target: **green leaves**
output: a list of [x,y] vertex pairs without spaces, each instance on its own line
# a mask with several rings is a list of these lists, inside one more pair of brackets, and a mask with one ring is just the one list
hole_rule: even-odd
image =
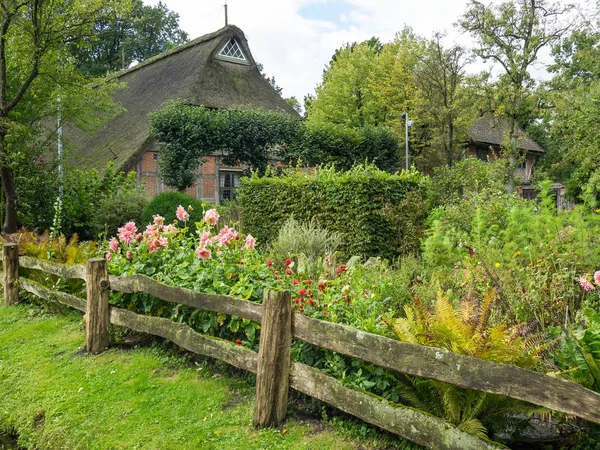
[[392,131],[386,128],[367,127],[356,130],[337,125],[312,124],[307,126],[296,117],[276,112],[243,108],[232,110],[215,110],[193,106],[180,102],[172,102],[150,114],[151,131],[161,144],[159,167],[162,179],[169,186],[181,190],[192,186],[196,178],[196,171],[205,157],[223,151],[222,162],[227,165],[246,164],[262,173],[274,159],[294,163],[299,160],[309,165],[333,163],[339,168],[348,169],[357,163],[371,162],[384,170],[395,171],[399,164],[397,141]]
[[348,257],[353,255],[395,257],[402,252],[409,252],[418,249],[421,227],[428,210],[427,198],[429,185],[428,177],[412,172],[392,175],[371,166],[360,165],[345,173],[331,168],[322,168],[311,174],[291,170],[281,176],[268,175],[262,178],[257,175],[242,180],[239,196],[243,226],[261,242],[269,242],[277,236],[273,231],[280,228],[290,215],[300,222],[307,222],[314,217],[322,227],[331,232],[339,232],[342,238],[341,252]]

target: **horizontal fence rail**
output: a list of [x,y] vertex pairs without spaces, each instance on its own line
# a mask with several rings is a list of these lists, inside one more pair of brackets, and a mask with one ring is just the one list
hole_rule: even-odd
[[170,286],[166,285],[144,275],[134,275],[126,277],[111,276],[109,278],[111,290],[127,293],[135,293],[142,292],[171,303],[180,304],[208,311],[223,313],[236,316],[258,322],[262,320],[262,305],[248,301],[223,295],[201,293],[187,289]]
[[[349,327],[312,318],[290,311],[291,319],[286,325],[285,315],[271,320],[276,322],[272,332],[264,326],[261,335],[261,350],[266,344],[262,341],[282,333],[277,324],[289,327],[291,336],[311,344],[402,373],[436,380],[462,387],[518,399],[572,415],[600,424],[600,395],[576,383],[512,366],[454,353],[447,350],[402,342]],[[344,386],[340,381],[304,364],[291,361],[289,380],[290,387],[330,404],[363,420],[430,448],[449,449],[489,449],[502,447],[461,431],[442,420],[398,404],[393,405],[372,395]],[[192,352],[224,361],[233,366],[267,377],[267,372],[261,375],[259,354],[253,351],[225,340],[200,334],[187,325],[162,318],[142,315],[114,307],[109,308],[110,323],[165,338]],[[129,277],[108,276],[106,280],[98,281],[99,295],[103,289],[129,293],[142,292],[171,303],[176,303],[204,310],[228,314],[262,323],[264,310],[262,305],[228,296],[200,293],[187,289],[169,286],[143,275],[134,275]],[[85,300],[70,294],[54,291],[22,276],[18,281],[19,287],[49,301],[56,301],[84,312],[88,306]],[[21,256],[15,265],[67,278],[86,279],[84,266],[68,266]],[[5,285],[16,282],[6,275],[7,261],[5,247],[3,264],[5,271],[0,281]],[[282,386],[266,390],[284,392],[287,403],[287,388]],[[270,377],[274,377],[273,368],[267,368]],[[289,353],[283,353],[284,360],[289,360]],[[280,406],[282,401],[270,398]],[[279,351],[274,344],[271,351]],[[257,397],[259,383],[257,378]]]

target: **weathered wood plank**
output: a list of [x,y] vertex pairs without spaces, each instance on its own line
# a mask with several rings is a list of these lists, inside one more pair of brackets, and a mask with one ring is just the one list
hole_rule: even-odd
[[107,263],[106,259],[94,258],[86,261],[86,276],[87,296],[85,321],[86,327],[86,345],[87,351],[96,354],[101,352],[108,348],[109,344],[109,337],[108,330],[110,322],[109,315],[109,300]]
[[76,296],[58,291],[54,291],[34,281],[21,277],[19,283],[21,288],[48,301],[58,302],[76,309],[82,312],[86,312],[86,301]]
[[117,291],[128,293],[143,292],[168,302],[181,304],[209,311],[219,312],[244,318],[254,321],[260,322],[262,317],[262,305],[248,301],[223,295],[201,293],[188,289],[169,286],[143,275],[134,275],[126,277],[109,276],[110,289]]
[[287,411],[291,348],[291,321],[292,313],[290,292],[265,290],[263,304],[263,318],[261,330],[256,383],[256,398],[253,422],[256,428],[280,426],[285,419]]
[[258,354],[248,349],[219,338],[203,336],[187,325],[174,322],[168,319],[137,314],[126,310],[110,307],[110,320],[113,325],[127,327],[136,331],[151,334],[165,338],[190,351],[206,356],[221,360],[235,367],[256,373],[257,369]]
[[572,415],[600,424],[600,395],[575,383],[519,368],[511,365],[497,363],[454,353],[447,350],[406,343],[362,331],[342,325],[319,320],[298,314],[293,314],[293,336],[311,344],[403,373],[437,380],[464,387],[518,399]]
[[4,289],[4,298],[6,307],[16,304],[18,300],[19,286],[18,288],[19,272],[19,266],[18,245],[14,243],[7,243],[3,245],[2,252],[3,257]]
[[447,450],[486,450],[506,448],[498,444],[484,441],[460,430],[444,421],[413,409],[401,406],[393,406],[385,401],[343,385],[340,381],[319,371],[319,370],[297,362],[292,362],[290,385],[296,390],[318,399],[365,421],[417,443],[432,449]]
[[56,275],[65,278],[74,278],[86,280],[85,266],[81,265],[68,265],[55,263],[38,259],[25,256],[19,258],[20,262],[20,266],[25,268],[39,270],[49,274]]

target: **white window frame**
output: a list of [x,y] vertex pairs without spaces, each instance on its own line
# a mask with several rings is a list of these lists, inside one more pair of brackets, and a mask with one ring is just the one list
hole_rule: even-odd
[[[232,37],[232,38],[228,39],[219,52],[217,53],[216,58],[227,61],[242,64],[249,65],[249,62],[240,44],[237,39]],[[225,49],[231,42],[232,40],[237,46],[239,50],[243,57],[241,58],[225,55],[223,53]]]

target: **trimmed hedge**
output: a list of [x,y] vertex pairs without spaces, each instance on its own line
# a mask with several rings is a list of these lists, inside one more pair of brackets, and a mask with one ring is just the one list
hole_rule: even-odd
[[373,166],[359,165],[347,172],[337,171],[333,168],[318,169],[312,174],[295,170],[288,170],[282,175],[267,174],[261,178],[256,174],[243,179],[238,198],[241,209],[241,220],[244,231],[252,234],[260,243],[268,243],[276,236],[279,229],[287,218],[293,215],[298,221],[305,222],[315,217],[321,226],[329,230],[339,232],[343,240],[341,251],[345,255],[380,256],[391,259],[400,255],[418,251],[423,231],[423,224],[429,210],[428,197],[430,182],[429,178],[416,172],[411,172],[395,175],[384,172]]
[[166,224],[172,223],[176,218],[176,208],[180,205],[187,209],[191,205],[194,210],[188,211],[190,216],[189,223],[200,222],[203,218],[204,211],[206,204],[196,198],[184,193],[183,192],[165,192],[160,194],[155,197],[147,204],[142,213],[142,225],[145,226],[153,221],[153,215],[160,215],[164,217]]

